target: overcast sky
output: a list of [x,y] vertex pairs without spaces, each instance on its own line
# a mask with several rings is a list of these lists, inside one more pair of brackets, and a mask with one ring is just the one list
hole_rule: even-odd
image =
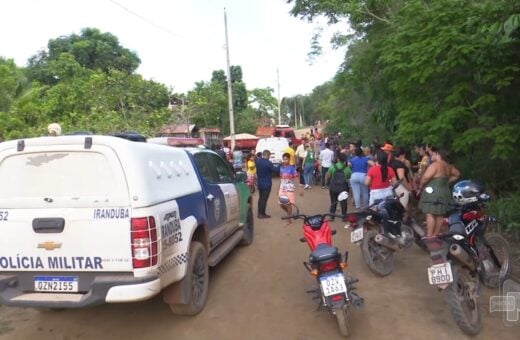
[[313,88],[331,79],[342,62],[345,50],[331,50],[328,40],[333,30],[325,28],[323,42],[324,54],[310,66],[307,55],[310,49],[310,41],[317,24],[312,24],[289,15],[290,6],[283,0],[2,0],[0,15],[0,56],[14,59],[18,66],[24,66],[30,56],[45,48],[49,39],[80,32],[81,28],[94,27],[117,36],[121,45],[136,52],[141,60],[141,64],[137,72],[148,78],[163,83],[177,92],[185,92],[192,89],[196,81],[209,81],[213,70],[226,68],[224,9],[226,7],[231,65],[241,65],[247,89],[272,87],[277,97],[277,68],[279,68],[281,97],[310,93]]

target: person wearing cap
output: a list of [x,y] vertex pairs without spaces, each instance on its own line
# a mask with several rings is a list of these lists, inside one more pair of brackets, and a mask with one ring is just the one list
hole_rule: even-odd
[[388,155],[388,159],[390,162],[391,155],[394,149],[392,144],[387,142],[388,143],[385,143],[381,149],[382,150]]

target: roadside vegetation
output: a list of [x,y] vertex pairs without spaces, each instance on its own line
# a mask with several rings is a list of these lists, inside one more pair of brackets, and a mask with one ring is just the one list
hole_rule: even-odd
[[[498,215],[504,230],[517,238],[520,231],[520,154],[517,149],[520,142],[520,25],[520,3],[506,0],[438,0],[434,1],[414,0],[333,0],[329,1],[309,0],[289,0],[293,7],[291,13],[302,20],[315,21],[322,17],[338,31],[330,43],[339,48],[348,47],[343,64],[333,80],[316,88],[310,96],[306,114],[315,117],[321,115],[330,121],[330,132],[340,132],[346,141],[361,139],[364,144],[390,139],[397,144],[412,147],[418,143],[429,143],[451,151],[451,161],[457,165],[465,178],[477,179],[485,183],[495,199],[490,209]],[[310,56],[319,58],[321,41],[318,33],[312,42]]]
[[[307,126],[318,120],[328,121],[328,133],[340,132],[344,140],[361,139],[364,145],[391,139],[394,143],[411,147],[418,143],[430,143],[451,151],[451,160],[462,171],[463,177],[485,182],[494,198],[490,208],[500,219],[504,231],[517,238],[520,232],[520,154],[518,150],[520,141],[520,2],[505,0],[435,0],[371,0],[288,0],[294,16],[311,22],[323,17],[338,30],[331,42],[321,42],[318,29],[311,43],[310,58],[319,58],[320,44],[329,43],[346,50],[345,58],[333,80],[318,86],[311,93],[282,99],[282,119],[284,123],[300,122]],[[229,133],[226,72],[216,70],[186,93],[175,93],[164,85],[144,78],[136,72],[141,60],[137,54],[120,45],[117,37],[94,28],[84,28],[81,33],[51,38],[46,49],[35,53],[24,66],[17,65],[7,56],[0,56],[0,135],[1,140],[42,135],[50,122],[59,122],[65,132],[82,131],[101,133],[133,130],[152,137],[165,124],[191,122],[203,127],[218,127],[225,134]],[[254,133],[259,118],[276,117],[278,104],[272,88],[249,90],[244,82],[241,66],[231,67],[236,131]]]

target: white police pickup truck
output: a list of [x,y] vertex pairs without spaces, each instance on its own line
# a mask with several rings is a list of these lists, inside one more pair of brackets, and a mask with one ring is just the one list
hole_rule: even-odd
[[208,266],[214,266],[238,244],[249,245],[253,240],[252,201],[242,173],[234,175],[224,160],[212,151],[200,149],[184,149],[150,143],[134,142],[113,136],[77,135],[23,139],[0,143],[0,303],[4,305],[50,308],[75,308],[104,303],[113,303],[145,300],[161,292],[164,300],[176,314],[192,315],[201,311],[207,299],[209,275]]

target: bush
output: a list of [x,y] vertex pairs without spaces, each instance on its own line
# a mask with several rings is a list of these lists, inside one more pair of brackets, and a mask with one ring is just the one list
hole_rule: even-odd
[[518,239],[520,235],[520,192],[515,192],[506,195],[490,203],[489,208],[489,212],[496,217],[506,232],[511,234]]

